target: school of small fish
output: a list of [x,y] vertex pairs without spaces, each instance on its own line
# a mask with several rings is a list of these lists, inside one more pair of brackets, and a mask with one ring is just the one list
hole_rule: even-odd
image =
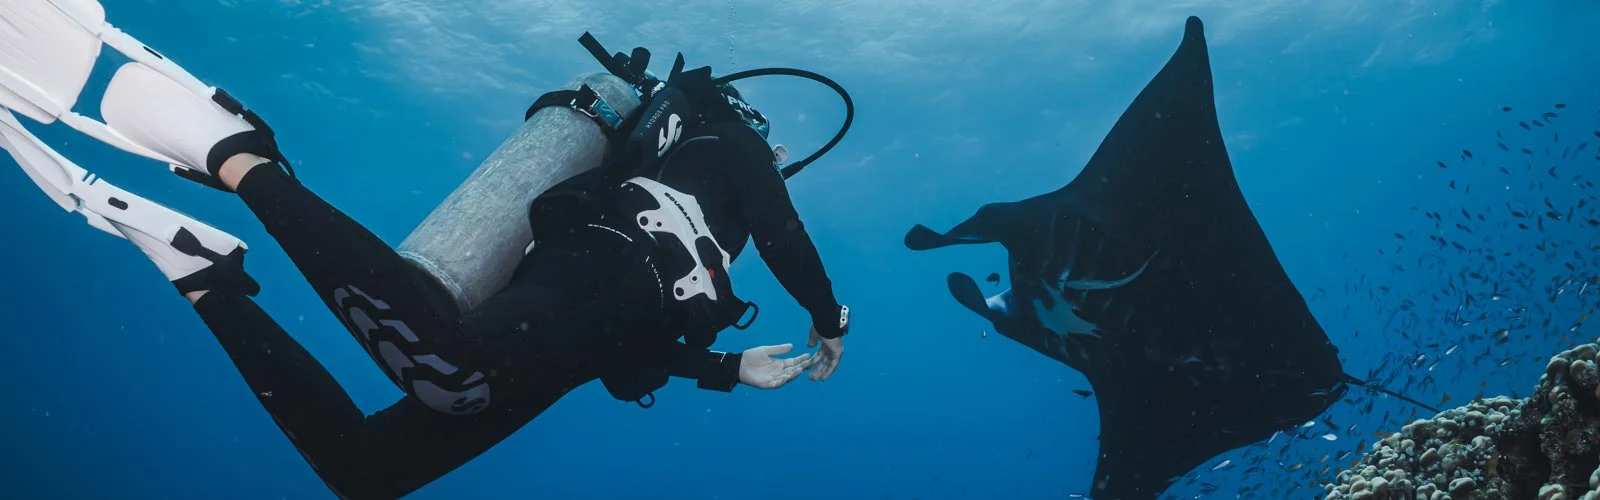
[[[1563,103],[1531,113],[1501,106],[1508,127],[1495,133],[1492,148],[1468,148],[1435,163],[1422,178],[1436,177],[1445,206],[1411,206],[1421,223],[1393,232],[1391,242],[1364,259],[1342,254],[1338,264],[1351,272],[1348,284],[1336,294],[1322,288],[1305,291],[1320,320],[1341,312],[1340,320],[1380,313],[1381,326],[1346,320],[1355,330],[1328,330],[1333,338],[1376,337],[1387,349],[1377,358],[1356,359],[1342,352],[1354,375],[1356,362],[1371,362],[1364,380],[1443,408],[1452,401],[1481,401],[1485,391],[1503,391],[1518,399],[1518,374],[1539,373],[1551,354],[1593,339],[1594,330],[1583,328],[1600,304],[1600,262],[1600,189],[1591,178],[1600,176],[1600,111],[1579,114]],[[1389,432],[1357,432],[1360,427],[1392,430],[1429,412],[1356,388],[1345,393],[1344,404],[1353,405],[1362,422],[1340,427],[1325,414],[1191,472],[1167,492],[1172,498],[1319,498],[1339,470],[1352,466],[1372,439],[1390,436]],[[1317,300],[1340,298],[1342,311],[1316,307]],[[1384,263],[1381,272],[1363,271],[1373,257]],[[1220,484],[1243,484],[1242,488],[1222,493]]]

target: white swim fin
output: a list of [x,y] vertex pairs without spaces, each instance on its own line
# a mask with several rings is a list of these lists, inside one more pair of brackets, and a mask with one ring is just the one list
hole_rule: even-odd
[[[5,0],[0,11],[0,105],[45,124],[61,122],[89,136],[120,149],[171,165],[171,171],[189,179],[224,190],[211,175],[222,161],[237,153],[252,153],[289,166],[278,150],[272,130],[257,116],[219,88],[209,86],[150,47],[106,22],[104,10],[97,0]],[[104,123],[72,111],[104,44],[133,60],[117,70],[107,87],[101,106]]]
[[30,178],[54,201],[65,210],[83,215],[91,226],[134,243],[182,293],[223,288],[253,295],[259,292],[259,285],[243,271],[242,260],[248,246],[237,238],[176,211],[128,192],[106,182],[67,159],[46,145],[24,127],[10,111],[0,108],[0,149],[6,150]]

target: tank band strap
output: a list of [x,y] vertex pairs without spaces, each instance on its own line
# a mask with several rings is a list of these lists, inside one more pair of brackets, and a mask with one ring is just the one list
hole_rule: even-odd
[[547,93],[538,98],[527,111],[524,120],[529,119],[538,111],[546,107],[561,106],[574,110],[592,119],[609,136],[621,126],[623,117],[593,89],[586,84],[575,90],[560,90]]

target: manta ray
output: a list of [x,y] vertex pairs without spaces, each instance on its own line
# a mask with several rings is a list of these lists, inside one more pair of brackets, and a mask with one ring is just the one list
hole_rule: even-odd
[[1101,426],[1100,452],[1090,495],[1097,500],[1155,498],[1188,471],[1223,452],[1256,442],[1320,415],[1360,380],[1346,375],[1333,345],[1286,274],[1237,185],[1216,115],[1208,50],[1201,20],[1190,16],[1177,51],[1127,108],[1077,177],[1058,190],[1019,201],[985,204],[972,216],[943,234],[917,224],[904,238],[909,250],[927,250],[953,245],[999,243],[1009,252],[1009,289],[986,298],[973,278],[959,272],[948,275],[948,287],[958,303],[993,323],[995,331],[1083,373],[1097,394]]

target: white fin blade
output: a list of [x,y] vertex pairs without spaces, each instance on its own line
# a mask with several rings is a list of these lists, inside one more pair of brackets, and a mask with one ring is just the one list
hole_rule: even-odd
[[105,24],[100,32],[100,38],[105,44],[134,61],[155,70],[191,92],[208,99],[215,93],[215,87],[206,84],[180,66],[157,51],[128,34],[109,24]]
[[12,113],[0,108],[0,147],[6,150],[35,184],[64,210],[76,212],[79,203],[71,194],[75,180],[83,178],[87,173],[80,167],[72,163],[44,144],[21,124]]
[[104,12],[99,3],[92,0],[8,0],[0,4],[0,89],[0,104],[42,123],[52,123],[60,115],[70,110],[86,85],[102,45],[101,40],[82,26],[86,22],[104,23]]
[[103,216],[88,210],[79,210],[78,213],[84,216],[88,224],[95,228],[122,239],[127,239],[127,236],[115,227],[115,225]]
[[119,232],[146,254],[169,279],[184,276],[209,266],[211,262],[202,257],[184,254],[171,247],[180,230],[187,230],[206,248],[225,256],[236,248],[249,249],[242,240],[182,213],[119,188],[107,182],[98,179],[82,186],[80,194],[86,216],[91,213],[99,217],[115,231]]
[[213,93],[214,88],[203,83],[196,77],[151,47],[106,21],[103,10],[97,0],[47,0],[68,17],[76,22],[79,27],[113,49],[135,61],[150,67],[197,94],[208,97]]
[[61,122],[78,131],[90,137],[119,149],[163,163],[179,163],[179,162],[138,144],[105,123],[91,119],[80,114],[70,112],[60,115]]

